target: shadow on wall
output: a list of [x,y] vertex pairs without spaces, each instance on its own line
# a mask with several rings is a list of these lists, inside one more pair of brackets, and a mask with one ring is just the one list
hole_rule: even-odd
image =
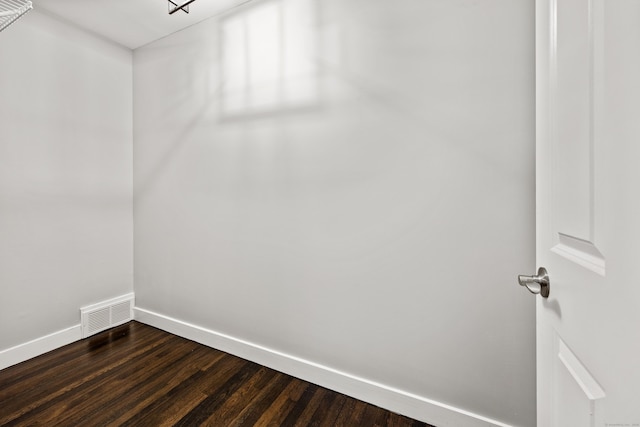
[[[156,64],[160,67],[180,67],[184,71],[177,74],[182,78],[171,80],[167,92],[179,95],[165,111],[164,117],[169,117],[189,103],[200,106],[197,112],[189,115],[187,124],[180,123],[180,132],[174,136],[175,143],[170,146],[137,187],[136,194],[142,197],[185,145],[196,128],[205,124],[212,115],[220,122],[235,122],[316,110],[320,107],[319,46],[318,22],[319,8],[318,0],[264,0],[244,4],[235,10],[224,13],[222,18],[210,20],[217,26],[218,36],[213,56],[203,56],[201,51],[187,43],[165,44],[161,49],[194,50],[189,63]],[[212,64],[217,64],[217,76],[211,72]],[[199,95],[204,93],[204,98],[194,102]],[[156,49],[152,45],[144,50]],[[212,111],[217,106],[218,112]]]
[[248,7],[244,7],[224,17],[220,23],[220,73],[221,79],[220,120],[238,119],[276,113],[283,113],[301,109],[309,109],[319,105],[318,50],[318,35],[316,28],[318,5],[315,0],[270,0],[254,3]]
[[[163,116],[174,143],[167,147],[138,185],[136,193],[140,196],[150,187],[185,146],[196,140],[211,139],[213,135],[223,132],[237,137],[238,141],[252,140],[241,132],[251,132],[232,126],[239,122],[267,118],[288,119],[269,124],[273,127],[286,128],[292,113],[318,112],[324,104],[332,104],[315,117],[315,123],[332,121],[349,146],[367,145],[369,150],[389,151],[386,155],[371,157],[388,160],[397,156],[398,145],[389,143],[401,134],[405,140],[402,146],[413,150],[435,152],[457,150],[463,158],[472,157],[492,170],[508,176],[520,176],[519,167],[491,154],[484,141],[512,139],[521,135],[496,134],[489,108],[481,110],[477,106],[478,92],[486,93],[494,99],[501,99],[509,88],[495,86],[480,72],[468,72],[487,62],[484,51],[474,52],[469,49],[476,37],[473,28],[432,29],[423,38],[407,38],[405,32],[411,25],[394,24],[393,31],[385,30],[384,44],[376,38],[380,30],[374,20],[340,18],[337,22],[331,12],[317,0],[254,0],[205,23],[213,32],[208,39],[192,45],[179,36],[157,47],[151,46],[144,50],[162,49],[172,58],[172,49],[180,49],[187,60],[157,63],[158,68],[184,69],[167,82],[167,92],[176,95]],[[449,32],[463,33],[462,41],[449,47]],[[282,148],[285,137],[281,135],[271,148]],[[365,47],[365,52],[349,52],[356,43]],[[441,51],[453,52],[457,55],[435,56]],[[370,31],[374,42],[363,42]],[[242,144],[236,144],[234,151],[242,151]],[[416,55],[405,55],[405,51],[415,51]],[[224,128],[218,124],[233,125]],[[324,130],[315,133],[324,136]],[[472,132],[477,138],[468,138]]]
[[[336,83],[370,102],[372,107],[378,111],[382,120],[398,120],[402,127],[417,129],[420,133],[431,136],[430,143],[456,144],[462,152],[469,152],[492,168],[501,170],[511,175],[518,172],[513,168],[504,171],[506,166],[487,154],[481,143],[469,143],[464,126],[450,126],[450,115],[455,116],[458,123],[467,123],[478,128],[479,140],[487,132],[485,123],[477,117],[476,111],[464,102],[456,103],[448,98],[426,103],[423,91],[417,89],[410,95],[399,96],[397,88],[405,84],[392,79],[380,79],[376,71],[350,66],[346,57],[350,31],[339,28],[346,23],[327,22],[321,17],[324,13],[319,0],[255,0],[223,15],[218,22],[218,78],[215,94],[218,104],[218,121],[223,122],[253,119],[319,110],[323,103],[337,94],[329,88]],[[465,68],[473,68],[473,64],[459,64],[450,58],[444,58],[444,70],[453,65],[454,69],[463,73],[457,77],[462,81],[472,75]],[[451,83],[452,76],[440,75],[441,82],[425,83],[426,86],[468,85],[466,81]],[[455,28],[471,41],[476,37],[472,29]],[[372,62],[373,69],[388,60],[381,58]],[[424,57],[417,60],[420,64],[431,62],[434,58]],[[470,86],[481,86],[486,82],[478,81]],[[400,42],[390,35],[391,43]],[[379,125],[380,121],[374,119],[373,126]]]

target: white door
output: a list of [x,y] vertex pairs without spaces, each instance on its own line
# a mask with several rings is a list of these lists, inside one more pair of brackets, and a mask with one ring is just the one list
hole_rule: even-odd
[[537,296],[537,402],[539,427],[640,426],[640,0],[536,0],[537,123],[537,263],[548,270],[550,281],[550,297]]

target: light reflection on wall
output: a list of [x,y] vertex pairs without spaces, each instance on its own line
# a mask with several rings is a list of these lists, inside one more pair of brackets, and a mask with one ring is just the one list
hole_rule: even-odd
[[314,28],[314,0],[272,0],[262,2],[229,16],[221,22],[222,42],[221,56],[222,80],[222,117],[240,117],[249,115],[276,112],[283,110],[308,107],[317,103],[318,95],[317,43]]

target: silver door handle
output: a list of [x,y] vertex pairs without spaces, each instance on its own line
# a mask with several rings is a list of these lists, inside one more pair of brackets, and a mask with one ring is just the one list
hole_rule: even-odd
[[550,283],[549,276],[547,271],[543,266],[538,269],[537,275],[533,276],[521,275],[518,276],[518,281],[521,286],[525,286],[531,293],[536,294],[540,294],[542,297],[547,298],[550,292]]

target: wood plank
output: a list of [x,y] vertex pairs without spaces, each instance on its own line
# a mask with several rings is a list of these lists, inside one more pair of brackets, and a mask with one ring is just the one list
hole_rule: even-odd
[[272,382],[267,385],[258,395],[247,404],[236,418],[230,423],[230,427],[253,426],[263,414],[277,398],[280,394],[293,384],[294,378],[278,373]]
[[305,390],[310,387],[316,387],[306,382],[294,378],[290,383],[274,401],[269,407],[255,423],[255,427],[263,427],[275,425],[282,425],[282,418],[286,417],[289,412],[300,398]]
[[130,323],[0,371],[0,425],[13,426],[33,425],[170,426],[320,426],[430,426],[318,386],[137,322]]
[[235,420],[246,406],[246,402],[250,402],[270,383],[276,379],[277,372],[268,368],[262,367],[255,375],[246,382],[244,386],[237,391],[216,411],[205,421],[205,425],[222,426],[227,426],[232,424],[233,420]]

